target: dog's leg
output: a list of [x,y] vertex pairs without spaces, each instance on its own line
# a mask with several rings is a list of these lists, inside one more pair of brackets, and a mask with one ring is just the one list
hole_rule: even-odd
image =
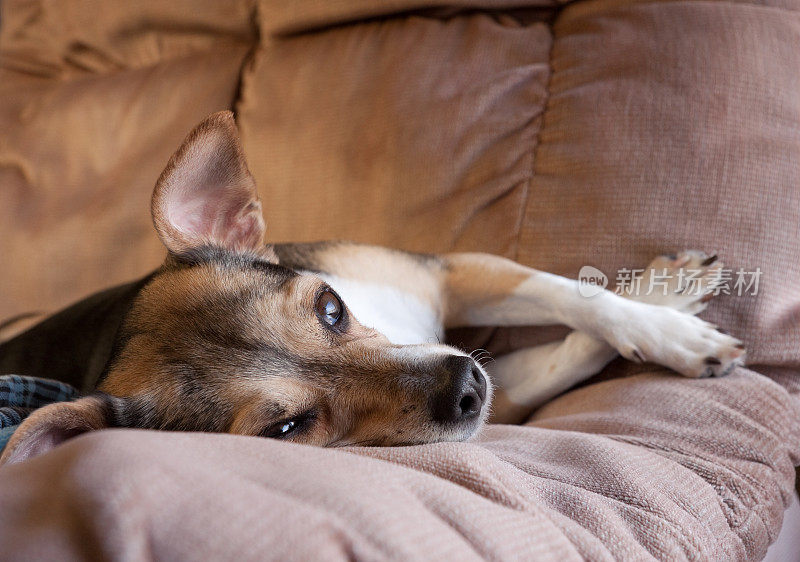
[[493,423],[518,423],[527,418],[534,409],[566,390],[599,372],[619,354],[613,347],[582,332],[573,331],[563,340],[520,350],[502,356],[484,366],[496,388],[492,419]]
[[[598,349],[584,340],[585,336],[607,343],[626,358],[637,362],[652,361],[668,367],[686,376],[695,377],[725,374],[744,360],[744,352],[738,340],[720,332],[713,326],[682,311],[664,305],[678,298],[678,294],[651,295],[658,304],[642,302],[606,291],[588,299],[580,295],[577,281],[530,269],[503,258],[480,254],[451,254],[445,256],[447,296],[445,322],[446,326],[483,325],[523,325],[564,324],[586,334],[572,340],[562,353],[578,349]],[[674,260],[669,260],[674,270],[684,266],[689,269],[694,261],[698,267],[707,267],[715,261],[698,253],[686,253]],[[572,369],[570,373],[595,369],[599,359],[592,357],[585,367]],[[702,303],[695,303],[689,312],[695,313]],[[721,271],[720,264],[714,264],[715,271]]]
[[[502,393],[492,421],[503,423],[517,422],[528,416],[532,410],[562,392],[597,373],[618,355],[617,350],[605,342],[592,337],[583,332],[573,331],[563,340],[510,353],[485,366]],[[721,278],[722,264],[716,261],[711,267],[702,265],[707,256],[696,252],[687,253],[675,258],[663,256],[655,259],[639,279],[640,291],[629,291],[624,297],[632,300],[652,304],[658,304],[691,314],[702,312]],[[696,278],[697,285],[690,290],[681,291],[679,272],[681,268],[698,271]],[[666,283],[662,290],[646,291],[655,274]]]

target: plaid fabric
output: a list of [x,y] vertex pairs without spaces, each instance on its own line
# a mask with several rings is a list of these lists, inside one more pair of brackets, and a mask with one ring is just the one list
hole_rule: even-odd
[[57,381],[46,379],[14,375],[0,376],[0,452],[18,425],[34,410],[51,403],[72,400],[78,396],[78,390],[70,385]]

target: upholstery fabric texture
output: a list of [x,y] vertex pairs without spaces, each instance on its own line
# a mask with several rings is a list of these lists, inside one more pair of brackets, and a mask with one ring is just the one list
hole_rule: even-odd
[[[731,270],[760,271],[758,293],[720,295],[703,315],[746,342],[750,364],[721,380],[687,380],[653,366],[614,362],[595,383],[567,393],[540,409],[525,426],[490,426],[477,441],[388,449],[324,450],[256,438],[116,430],[81,436],[28,463],[0,468],[0,539],[5,559],[348,559],[757,560],[778,534],[800,462],[800,70],[800,1],[721,2],[586,0],[570,2],[483,0],[366,2],[362,1],[102,2],[4,0],[0,43],[0,317],[55,308],[110,285],[143,276],[164,258],[148,214],[151,190],[168,157],[191,127],[209,112],[232,107],[263,202],[270,241],[346,238],[423,252],[482,251],[503,255],[534,267],[575,278],[582,265],[594,265],[614,280],[620,268],[643,267],[656,255],[688,248],[716,251]],[[485,329],[453,334],[466,344],[500,353],[557,337],[557,330]]]

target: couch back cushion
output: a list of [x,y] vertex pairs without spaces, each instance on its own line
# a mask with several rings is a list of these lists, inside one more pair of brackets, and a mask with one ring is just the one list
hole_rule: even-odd
[[248,2],[140,1],[111,0],[101,5],[70,0],[48,3],[4,0],[0,36],[0,294],[0,319],[31,311],[51,312],[95,291],[137,278],[158,266],[165,254],[150,221],[149,202],[155,181],[186,133],[208,114],[231,106],[236,93],[241,62],[256,38],[249,17]]
[[[561,11],[552,26],[527,18],[468,13],[449,18],[402,17],[266,39],[243,77],[243,94],[237,106],[246,149],[264,199],[269,232],[273,240],[348,238],[420,251],[476,250],[498,253],[542,269],[576,278],[582,265],[598,266],[614,282],[621,268],[644,267],[653,256],[691,247],[718,253],[729,268],[728,291],[713,302],[705,316],[747,341],[751,365],[800,366],[800,189],[798,185],[800,92],[800,20],[794,11],[736,3],[649,2],[624,6],[606,1],[573,3]],[[506,349],[538,341],[531,332],[495,333],[493,348]]]

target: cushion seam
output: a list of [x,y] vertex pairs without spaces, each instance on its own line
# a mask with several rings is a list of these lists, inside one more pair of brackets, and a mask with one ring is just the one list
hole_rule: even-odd
[[548,77],[545,85],[544,100],[541,111],[538,116],[540,120],[540,126],[534,137],[530,151],[530,164],[527,185],[520,208],[519,218],[516,230],[516,244],[513,259],[518,262],[522,245],[522,238],[527,210],[533,187],[533,180],[536,173],[536,165],[539,147],[541,143],[541,135],[544,128],[544,119],[549,107],[551,99],[551,86],[554,73],[553,62],[553,55],[556,39],[554,26],[552,22],[548,26],[550,32],[551,44],[548,50],[547,59]]

